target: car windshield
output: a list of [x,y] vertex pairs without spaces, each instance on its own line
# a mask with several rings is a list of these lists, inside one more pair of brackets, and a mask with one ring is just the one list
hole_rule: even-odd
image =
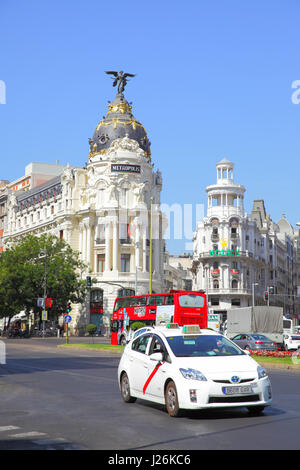
[[171,336],[166,338],[175,356],[180,357],[206,357],[221,356],[244,355],[245,353],[233,343],[221,335],[202,335]]
[[181,307],[190,308],[200,308],[204,306],[204,299],[202,296],[193,294],[186,294],[184,295],[180,295],[179,298],[179,304]]

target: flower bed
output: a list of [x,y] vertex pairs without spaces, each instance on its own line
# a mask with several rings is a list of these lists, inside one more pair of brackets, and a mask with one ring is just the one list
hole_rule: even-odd
[[252,351],[251,349],[250,353],[251,355],[259,357],[274,357],[279,358],[294,357],[296,356],[300,358],[300,353],[295,351],[278,351],[280,350],[274,351],[269,351],[265,350],[257,351]]

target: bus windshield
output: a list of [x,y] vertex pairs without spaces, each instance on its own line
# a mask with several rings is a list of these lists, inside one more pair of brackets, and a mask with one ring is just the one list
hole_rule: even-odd
[[181,307],[190,308],[200,308],[204,306],[204,297],[199,295],[189,294],[179,295],[179,304]]

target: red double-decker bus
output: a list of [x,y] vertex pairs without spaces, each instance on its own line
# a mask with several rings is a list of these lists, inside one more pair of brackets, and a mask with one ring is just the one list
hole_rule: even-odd
[[111,344],[126,344],[126,333],[130,328],[130,326],[133,322],[140,321],[147,325],[152,325],[164,322],[173,322],[179,325],[196,324],[201,328],[207,328],[207,300],[204,291],[192,291],[172,290],[168,293],[152,294],[147,295],[124,297],[118,297],[115,301],[111,325]]

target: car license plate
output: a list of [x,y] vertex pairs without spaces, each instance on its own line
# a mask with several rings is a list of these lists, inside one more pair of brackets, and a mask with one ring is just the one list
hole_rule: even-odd
[[249,394],[253,393],[252,387],[250,385],[246,385],[244,386],[236,386],[222,387],[222,390],[223,394],[227,395],[244,394]]

